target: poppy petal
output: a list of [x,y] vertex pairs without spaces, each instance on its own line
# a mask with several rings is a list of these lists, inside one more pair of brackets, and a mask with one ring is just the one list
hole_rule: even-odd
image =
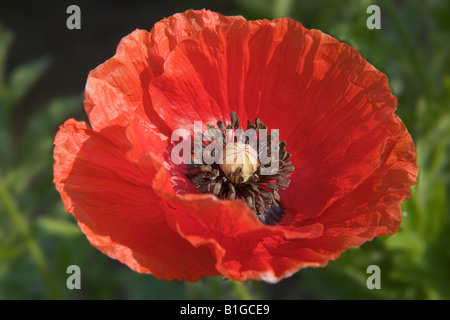
[[171,16],[158,22],[150,32],[151,44],[149,47],[149,52],[152,59],[150,66],[155,76],[161,75],[164,70],[164,64],[169,55],[180,42],[191,37],[194,34],[204,28],[214,27],[220,25],[226,25],[236,21],[245,21],[245,19],[239,16],[229,17],[204,9],[202,10],[188,10],[182,13],[178,13]]
[[[394,233],[399,227],[401,220],[401,210],[400,203],[410,196],[409,186],[415,183],[417,174],[416,158],[412,142],[408,132],[404,130],[402,136],[388,142],[383,154],[382,165],[377,172],[369,177],[352,191],[328,207],[321,216],[305,220],[300,216],[295,216],[296,221],[282,221],[287,224],[300,226],[304,224],[308,225],[314,222],[320,222],[324,227],[322,236],[314,239],[295,240],[288,243],[282,249],[290,253],[290,257],[296,257],[296,249],[304,247],[328,257],[329,260],[335,259],[345,250],[351,247],[357,247],[377,236]],[[274,253],[277,254],[280,248],[274,248]]]
[[79,226],[93,246],[112,258],[117,259],[126,264],[135,271],[154,274],[157,278],[172,279],[185,279],[193,282],[205,275],[216,275],[215,262],[208,248],[203,246],[196,248],[170,229],[161,205],[161,200],[152,190],[152,179],[157,171],[150,161],[131,162],[126,159],[126,153],[130,146],[126,137],[126,127],[118,126],[111,126],[99,133],[89,129],[85,123],[68,120],[60,129],[55,139],[54,164],[54,182],[63,199],[66,209],[78,220]]
[[109,121],[124,113],[128,118],[140,118],[148,121],[162,132],[170,134],[165,123],[154,110],[148,90],[150,80],[162,73],[165,60],[177,44],[203,28],[228,23],[234,20],[244,18],[236,17],[226,17],[210,11],[204,10],[197,11],[189,10],[183,13],[176,14],[155,24],[154,28],[150,32],[143,30],[137,30],[122,39],[118,46],[115,56],[110,59],[90,72],[86,85],[84,105],[91,124],[94,130],[99,130],[107,126]]
[[287,141],[292,163],[296,169],[291,177],[291,186],[281,192],[283,204],[291,208],[305,219],[319,215],[336,200],[350,192],[380,167],[380,158],[386,141],[401,135],[404,128],[398,125],[394,114],[396,101],[387,84],[387,78],[362,58],[356,50],[319,31],[305,29],[298,23],[286,18],[272,21],[246,22],[236,21],[227,25],[203,29],[178,45],[166,61],[163,74],[151,81],[150,90],[154,107],[172,130],[180,128],[192,129],[194,121],[202,121],[203,125],[215,123],[219,120],[227,122],[231,111],[236,111],[243,123],[258,116],[271,129],[280,129],[280,139]]
[[248,278],[255,279],[263,279],[267,281],[274,282],[287,275],[294,265],[298,268],[308,266],[318,266],[317,259],[327,261],[324,257],[318,258],[319,255],[304,247],[302,261],[293,261],[290,257],[281,255],[276,256],[264,246],[269,244],[278,247],[295,239],[308,239],[321,237],[323,226],[318,223],[314,223],[295,228],[263,225],[256,217],[252,210],[241,200],[231,201],[222,201],[211,195],[192,194],[180,195],[175,193],[170,182],[170,173],[160,164],[160,169],[153,182],[153,186],[157,194],[166,200],[166,212],[168,221],[172,228],[195,246],[205,245],[211,248],[217,261],[216,269],[229,278],[242,281]]
[[400,203],[411,195],[409,187],[416,182],[417,174],[416,157],[411,138],[405,129],[402,136],[395,140],[388,141],[384,150],[381,167],[351,192],[338,200],[325,210],[323,214],[318,220],[327,226],[327,232],[336,234],[342,232],[348,235],[355,235],[365,239],[371,239],[376,236],[394,233],[399,227],[401,220],[401,210]]
[[89,74],[86,84],[84,106],[89,118],[90,123],[93,129],[98,131],[108,126],[109,122],[120,115],[125,115],[130,119],[136,118],[147,120],[150,114],[153,125],[164,128],[164,122],[146,111],[151,110],[151,101],[146,88],[149,81],[153,77],[148,60],[149,32],[142,30],[137,30],[126,37],[122,39],[117,49],[115,56],[93,70]]

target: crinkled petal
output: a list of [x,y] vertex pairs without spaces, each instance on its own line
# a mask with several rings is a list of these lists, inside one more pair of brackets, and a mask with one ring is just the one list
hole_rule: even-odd
[[206,246],[195,247],[171,229],[168,224],[161,200],[153,191],[152,180],[157,172],[152,161],[148,161],[146,157],[137,162],[129,162],[126,155],[130,146],[126,136],[126,127],[116,125],[107,128],[98,133],[88,128],[85,123],[68,120],[60,129],[55,139],[54,162],[54,182],[64,201],[66,210],[72,213],[77,220],[81,229],[93,246],[112,258],[119,260],[135,271],[154,274],[157,278],[172,279],[185,279],[194,282],[203,276],[217,274],[214,257]]
[[287,18],[270,21],[243,22],[239,21],[213,28],[205,28],[181,43],[176,47],[166,61],[163,74],[151,81],[150,90],[154,107],[172,130],[180,128],[192,129],[195,121],[202,121],[203,125],[214,124],[219,120],[229,122],[230,111],[236,111],[245,127],[246,121],[259,117],[271,129],[278,129],[282,140],[287,141],[287,151],[292,153],[291,160],[296,169],[291,177],[291,186],[281,193],[284,204],[305,219],[321,215],[326,208],[352,190],[380,168],[380,158],[387,141],[402,135],[406,129],[397,122],[395,114],[396,99],[391,93],[385,76],[362,58],[356,50],[319,31],[305,29],[298,23]]
[[410,186],[416,182],[417,174],[416,157],[411,139],[405,129],[401,135],[394,140],[389,140],[382,155],[380,168],[350,192],[328,207],[321,216],[305,220],[300,216],[291,216],[289,221],[283,221],[289,225],[308,225],[314,222],[320,222],[324,227],[322,236],[316,239],[294,240],[284,247],[285,252],[289,252],[293,258],[297,255],[296,250],[304,246],[316,252],[329,256],[329,260],[335,259],[345,250],[351,247],[357,247],[379,235],[393,234],[399,227],[402,215],[400,203],[410,196]]
[[367,240],[377,236],[396,232],[400,225],[401,219],[401,210],[400,203],[410,196],[410,186],[415,184],[417,176],[416,156],[411,138],[405,130],[401,136],[394,140],[389,140],[386,145],[381,160],[382,164],[380,168],[348,194],[338,200],[325,210],[323,214],[318,220],[327,225],[327,232],[331,234],[341,234],[354,235]]
[[226,17],[210,11],[204,10],[197,11],[189,10],[183,13],[176,14],[157,23],[151,31],[137,30],[122,39],[118,46],[115,56],[110,59],[90,72],[85,89],[85,108],[92,126],[94,130],[99,130],[107,126],[110,121],[120,115],[125,115],[129,118],[137,118],[147,121],[164,133],[170,136],[170,130],[152,106],[152,101],[148,89],[150,80],[162,74],[164,62],[177,44],[203,28],[227,23],[237,19],[244,20],[240,17]]
[[216,269],[228,278],[242,281],[248,278],[253,279],[262,279],[272,282],[291,274],[293,267],[296,271],[301,267],[318,265],[317,261],[327,261],[307,248],[303,248],[303,254],[300,260],[292,260],[289,255],[273,255],[270,248],[282,246],[295,239],[306,239],[317,238],[321,236],[323,227],[320,223],[314,223],[295,228],[275,226],[268,226],[261,223],[251,209],[242,200],[230,201],[222,201],[211,195],[192,194],[180,195],[173,191],[169,172],[160,164],[160,169],[153,182],[153,186],[156,193],[166,200],[166,212],[168,221],[172,228],[195,246],[209,246],[217,259]]

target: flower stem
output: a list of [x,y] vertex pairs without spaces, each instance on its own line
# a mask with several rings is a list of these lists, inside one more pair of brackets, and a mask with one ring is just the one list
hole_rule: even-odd
[[215,300],[222,300],[223,298],[222,293],[222,289],[220,285],[220,281],[219,276],[214,276],[216,277],[211,277],[208,279],[212,298]]
[[236,295],[238,299],[243,300],[250,300],[252,299],[247,287],[243,282],[233,281],[232,282],[232,286]]
[[19,211],[10,194],[2,177],[0,177],[0,200],[3,204],[5,210],[9,215],[13,223],[29,249],[30,253],[38,268],[48,288],[51,299],[58,299],[60,296],[56,285],[52,277],[43,253],[38,244],[32,236],[28,226],[22,215]]

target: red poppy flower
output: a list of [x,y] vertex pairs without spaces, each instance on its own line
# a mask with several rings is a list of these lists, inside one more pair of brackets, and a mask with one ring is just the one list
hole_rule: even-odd
[[[385,76],[362,58],[356,50],[317,30],[308,30],[291,19],[248,21],[241,17],[227,17],[208,11],[189,10],[158,22],[151,31],[136,30],[120,42],[116,55],[89,73],[85,93],[85,107],[92,129],[86,123],[69,120],[61,127],[55,139],[54,162],[54,181],[68,211],[72,213],[92,245],[110,257],[119,260],[135,271],[152,274],[157,278],[195,281],[202,277],[221,274],[233,280],[258,279],[274,282],[290,275],[302,268],[323,266],[349,247],[356,247],[377,236],[396,232],[401,220],[400,203],[410,195],[409,188],[415,183],[417,172],[414,145],[404,125],[395,113],[396,99],[391,93]],[[244,124],[267,142],[252,149],[245,143],[239,147],[251,164],[236,164],[233,157],[238,151],[231,149],[232,164],[205,163],[177,164],[172,157],[176,144],[172,135],[178,129],[194,130],[194,121],[201,121],[203,132],[208,128],[226,138],[226,129],[237,129]],[[264,150],[270,157],[270,164],[278,164],[278,171],[269,175],[261,172],[268,165],[255,158]],[[191,144],[204,152],[215,140],[201,136]],[[277,128],[279,136],[268,136]]]

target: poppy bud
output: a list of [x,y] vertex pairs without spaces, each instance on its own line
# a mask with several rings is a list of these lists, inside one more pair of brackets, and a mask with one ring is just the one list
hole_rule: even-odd
[[[234,183],[245,182],[254,174],[257,168],[258,164],[258,155],[255,149],[248,144],[245,144],[241,142],[235,143],[228,143],[225,148],[223,155],[223,162],[220,166],[227,178]],[[242,170],[238,170],[239,167]]]

